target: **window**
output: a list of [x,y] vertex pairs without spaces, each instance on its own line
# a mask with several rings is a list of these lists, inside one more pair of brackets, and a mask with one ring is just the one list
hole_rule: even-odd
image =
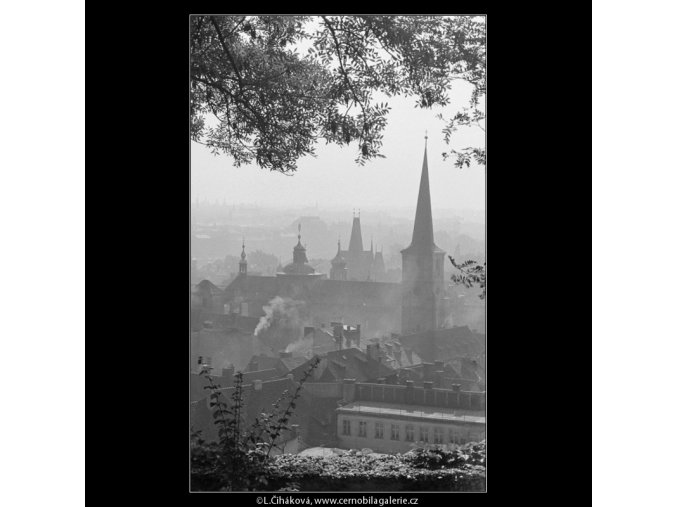
[[405,440],[409,442],[413,442],[414,440],[414,429],[413,425],[406,425],[405,430],[406,434],[405,435]]
[[457,430],[457,431],[450,429],[449,434],[449,441],[450,443],[459,444],[459,445],[465,443],[465,439],[462,436],[461,432]]
[[383,438],[384,430],[384,424],[382,423],[377,423],[379,422],[375,423],[375,433],[374,437],[378,439],[382,439]]
[[395,424],[391,425],[391,440],[399,440],[399,425],[393,425]]
[[350,436],[351,432],[351,424],[350,420],[344,419],[343,422],[343,435],[345,435]]
[[429,440],[428,432],[428,428],[426,427],[420,427],[420,441],[427,443]]
[[358,434],[359,437],[366,437],[366,429],[367,423],[364,421],[359,421]]
[[438,427],[434,428],[434,443],[437,444],[442,444],[443,442],[443,432],[442,428],[436,428]]

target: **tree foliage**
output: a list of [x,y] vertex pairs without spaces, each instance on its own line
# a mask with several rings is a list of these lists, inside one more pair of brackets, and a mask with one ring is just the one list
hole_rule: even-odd
[[[449,94],[454,80],[467,81],[473,88],[470,104],[448,121],[443,131],[447,145],[459,126],[480,125],[484,119],[481,104],[485,91],[485,25],[483,17],[401,16],[358,16],[191,16],[190,108],[192,140],[207,145],[213,152],[231,154],[237,166],[254,162],[264,168],[285,173],[295,171],[299,157],[314,154],[318,141],[340,145],[357,144],[356,163],[363,164],[370,159],[381,157],[382,137],[390,107],[378,97],[400,95],[416,97],[416,107],[427,108],[449,104]],[[484,164],[484,148],[471,148],[460,151],[451,150],[443,156],[457,155],[457,166],[469,165],[469,156]]]
[[[271,454],[274,449],[283,450],[280,440],[290,429],[289,423],[304,384],[318,365],[320,360],[312,361],[293,392],[287,392],[271,406],[269,411],[262,412],[251,425],[246,425],[243,420],[242,413],[244,406],[243,373],[237,372],[234,377],[234,389],[230,401],[225,400],[219,387],[215,382],[208,366],[199,373],[207,378],[210,404],[213,408],[214,423],[218,431],[218,440],[214,442],[206,442],[201,436],[200,432],[192,432],[191,437],[191,485],[193,491],[222,491],[261,490],[266,488],[268,484],[267,477]],[[286,399],[286,407],[281,407]]]
[[455,261],[453,257],[448,256],[454,268],[456,268],[459,272],[451,276],[451,280],[457,284],[470,288],[477,286],[482,290],[478,297],[481,299],[486,299],[486,263],[480,264],[474,260],[467,260],[459,264]]

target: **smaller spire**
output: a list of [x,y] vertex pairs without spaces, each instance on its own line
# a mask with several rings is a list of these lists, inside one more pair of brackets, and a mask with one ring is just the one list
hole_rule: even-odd
[[301,233],[301,224],[299,220],[298,227],[298,239],[300,245]]
[[245,249],[245,245],[244,236],[243,237],[242,245],[241,260],[239,264],[239,273],[245,275],[247,274],[247,265]]

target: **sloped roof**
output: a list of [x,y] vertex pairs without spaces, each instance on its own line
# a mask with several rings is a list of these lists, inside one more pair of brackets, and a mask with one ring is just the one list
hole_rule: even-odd
[[[375,380],[380,377],[386,377],[394,374],[396,370],[372,358],[362,351],[356,348],[351,348],[329,352],[322,356],[321,361],[313,375],[317,382],[331,382],[340,381],[346,378],[355,378],[358,382],[370,380]],[[309,367],[311,360],[307,360],[298,367],[290,372],[298,380]]]
[[374,282],[368,281],[338,280],[322,280],[312,288],[311,292],[313,301],[323,305],[329,302],[336,304],[355,305],[357,301],[362,301],[371,305],[386,306],[399,306],[401,303],[401,285],[397,283]]
[[[485,351],[485,335],[473,331],[466,326],[458,326],[448,329],[441,329],[400,336],[400,341],[404,347],[414,350],[422,358],[427,361],[441,360],[445,361],[461,357],[476,358],[480,357]],[[435,351],[429,350],[432,342]]]
[[209,292],[213,294],[219,294],[224,291],[210,281],[206,279],[200,281],[196,286],[196,292]]
[[[245,425],[251,426],[263,411],[269,413],[274,409],[273,404],[285,395],[285,391],[291,394],[295,389],[295,383],[289,379],[270,380],[262,382],[260,391],[255,390],[253,384],[243,385],[243,407],[242,414]],[[213,420],[213,413],[208,407],[208,398],[191,403],[191,425],[194,430],[203,430],[203,439],[212,440],[217,438],[217,430]],[[297,424],[303,419],[307,417],[308,409],[308,402],[301,397],[297,401],[297,405],[288,424]],[[230,402],[234,390],[233,386],[220,390],[223,399]],[[285,397],[280,405],[282,409],[286,408],[289,398]]]

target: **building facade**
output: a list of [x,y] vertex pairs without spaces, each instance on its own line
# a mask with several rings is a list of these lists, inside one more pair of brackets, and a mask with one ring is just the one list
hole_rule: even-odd
[[347,449],[369,448],[376,452],[391,453],[406,452],[414,448],[430,445],[458,445],[486,438],[485,399],[485,392],[465,392],[458,389],[438,389],[428,385],[422,388],[415,387],[411,384],[405,386],[381,384],[356,383],[345,379],[343,405],[337,409],[337,434],[340,447]]

